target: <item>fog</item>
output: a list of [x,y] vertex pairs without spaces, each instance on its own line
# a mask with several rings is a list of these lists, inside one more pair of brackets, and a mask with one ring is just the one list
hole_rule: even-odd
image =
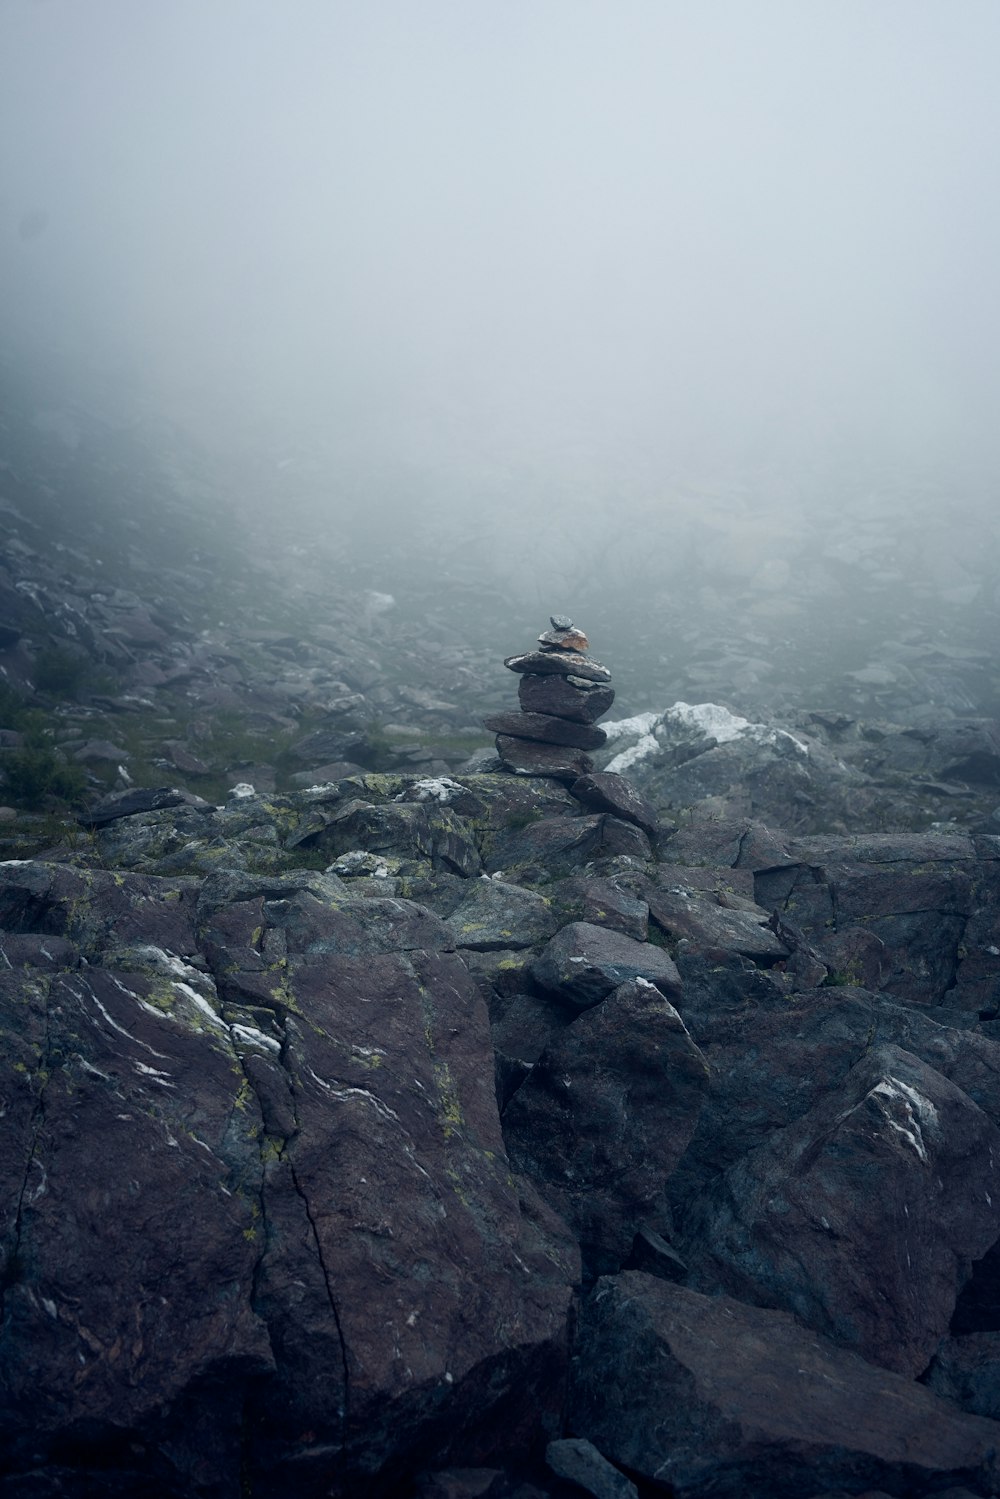
[[390,534],[415,546],[454,545],[486,569],[595,579],[607,555],[609,586],[624,587],[656,536],[666,574],[697,552],[709,586],[807,547],[852,516],[882,513],[909,546],[895,583],[936,549],[934,527],[963,531],[975,564],[996,546],[995,476],[1000,462],[1000,200],[996,192],[1000,11],[993,0],[615,0],[509,0],[503,4],[457,0],[0,0],[0,279],[5,337],[58,363],[80,398],[108,389],[190,431],[254,475],[246,501],[376,547]]

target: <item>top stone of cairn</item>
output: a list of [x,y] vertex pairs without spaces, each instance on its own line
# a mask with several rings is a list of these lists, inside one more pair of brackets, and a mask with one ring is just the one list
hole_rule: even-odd
[[589,642],[584,632],[576,627],[568,616],[562,615],[550,615],[551,630],[543,632],[538,638],[539,647],[544,651],[571,651],[583,654],[588,650]]

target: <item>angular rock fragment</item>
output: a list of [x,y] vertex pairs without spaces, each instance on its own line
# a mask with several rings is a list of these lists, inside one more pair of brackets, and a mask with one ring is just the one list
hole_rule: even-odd
[[450,870],[465,876],[478,875],[481,865],[472,829],[451,806],[432,803],[394,801],[377,805],[356,799],[346,801],[332,812],[324,811],[318,829],[310,844],[333,858],[357,849],[386,854],[405,861],[428,862],[435,868]]
[[541,650],[505,658],[504,665],[509,669],[519,673],[572,675],[590,682],[607,683],[611,678],[611,672],[600,663],[588,657],[567,651],[552,650],[546,651]]
[[533,977],[543,988],[554,992],[582,1009],[599,1003],[619,985],[642,978],[654,985],[668,998],[676,998],[681,993],[681,981],[675,963],[663,949],[648,943],[640,943],[618,932],[584,922],[568,924],[553,937],[532,967]]
[[528,674],[521,675],[518,685],[518,696],[522,711],[553,715],[564,719],[587,724],[594,722],[611,708],[615,694],[613,688],[572,675]]
[[593,1444],[583,1439],[568,1438],[548,1443],[546,1450],[546,1461],[552,1472],[576,1485],[595,1499],[638,1499],[638,1490],[630,1480],[603,1457]]
[[613,772],[599,772],[583,777],[572,785],[571,792],[583,805],[596,810],[610,812],[626,821],[633,822],[651,836],[656,834],[660,822],[655,807],[625,777]]
[[569,1405],[569,1430],[590,1440],[615,1463],[684,1499],[787,1499],[834,1490],[885,1489],[894,1494],[923,1495],[962,1482],[985,1494],[995,1492],[1000,1423],[964,1413],[907,1378],[873,1366],[804,1328],[786,1312],[744,1305],[725,1295],[708,1297],[637,1271],[600,1280],[581,1310]]
[[698,948],[731,950],[759,961],[774,961],[788,957],[788,951],[768,925],[766,913],[758,908],[756,912],[725,907],[704,894],[679,884],[667,888],[648,886],[646,894],[650,915],[661,929],[675,939],[686,938]]
[[473,882],[467,897],[447,919],[445,925],[451,929],[457,948],[482,950],[530,947],[547,940],[558,924],[551,901],[544,896],[499,880],[481,879]]
[[[962,1003],[962,971],[967,957],[972,957],[968,978],[970,1007],[981,1008],[985,977],[991,990],[1000,979],[1000,961],[990,966],[989,941],[974,937],[990,930],[989,920],[978,932],[973,917],[974,904],[995,918],[991,929],[1000,936],[995,914],[1000,896],[1000,874],[993,862],[977,861],[975,848],[967,837],[931,833],[814,838],[790,842],[787,851],[802,862],[777,868],[759,868],[755,876],[758,902],[765,908],[786,914],[822,952],[825,934],[860,928],[878,940],[882,951],[870,947],[863,955],[856,937],[845,954],[847,976],[873,978],[880,970],[879,988],[906,1002],[925,1005],[940,1003],[952,989]],[[971,926],[974,936],[971,950],[964,939]]]
[[902,1048],[883,1044],[862,1059],[843,1082],[809,1111],[730,1169],[714,1201],[706,1201],[687,1240],[697,1284],[788,1308],[818,1332],[857,1351],[869,1361],[912,1376],[923,1370],[948,1327],[971,1260],[981,1257],[1000,1235],[1000,1130],[958,1086]]
[[577,1232],[587,1261],[598,1269],[618,1267],[627,1256],[640,1223],[691,1139],[708,1082],[708,1068],[675,1009],[651,983],[641,979],[620,985],[605,1000],[556,1033],[508,1105],[502,1122],[511,1163],[528,1175]]
[[111,947],[142,941],[186,957],[196,952],[195,919],[197,883],[186,878],[168,879],[101,869],[83,869],[37,860],[0,863],[0,931],[9,934],[59,935],[78,946],[88,961],[96,961]]
[[620,886],[612,879],[602,879],[589,874],[565,879],[550,893],[557,906],[565,913],[563,919],[587,922],[621,932],[641,942],[647,940],[649,909],[647,903]]
[[[596,749],[603,745],[607,737],[605,731],[596,727],[562,719],[551,715],[532,712],[514,713],[510,712],[487,716],[482,722],[489,731],[502,735],[513,735],[530,740],[585,749]],[[616,810],[612,807],[602,807],[601,810]]]
[[500,733],[497,737],[497,751],[504,767],[520,774],[534,776],[551,776],[570,782],[591,771],[593,762],[583,751],[560,745],[544,743]]
[[188,792],[177,788],[136,788],[108,795],[80,814],[79,821],[86,827],[100,827],[115,820],[154,810],[184,805],[206,812],[215,810],[211,804]]
[[[599,815],[577,818],[556,815],[513,820],[505,827],[500,827],[492,838],[484,862],[486,870],[492,874],[519,870],[518,878],[532,883],[537,879],[549,879],[583,867],[596,856],[600,849],[605,820]],[[527,871],[535,871],[529,879]]]

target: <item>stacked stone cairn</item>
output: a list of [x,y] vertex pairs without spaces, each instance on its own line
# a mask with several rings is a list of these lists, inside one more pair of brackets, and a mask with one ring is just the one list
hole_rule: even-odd
[[497,751],[505,768],[521,775],[543,775],[569,781],[588,774],[594,765],[585,751],[601,747],[608,736],[595,723],[611,706],[615,696],[608,669],[588,656],[588,637],[564,615],[551,616],[551,628],[538,637],[538,650],[505,659],[504,666],[520,675],[519,690],[520,711],[495,714],[484,719],[485,728],[496,734]]

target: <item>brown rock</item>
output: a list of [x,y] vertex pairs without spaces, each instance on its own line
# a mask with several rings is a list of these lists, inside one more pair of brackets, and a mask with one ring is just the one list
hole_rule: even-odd
[[574,626],[566,630],[554,630],[546,631],[538,637],[538,641],[543,650],[567,650],[585,653],[590,645],[585,633]]

